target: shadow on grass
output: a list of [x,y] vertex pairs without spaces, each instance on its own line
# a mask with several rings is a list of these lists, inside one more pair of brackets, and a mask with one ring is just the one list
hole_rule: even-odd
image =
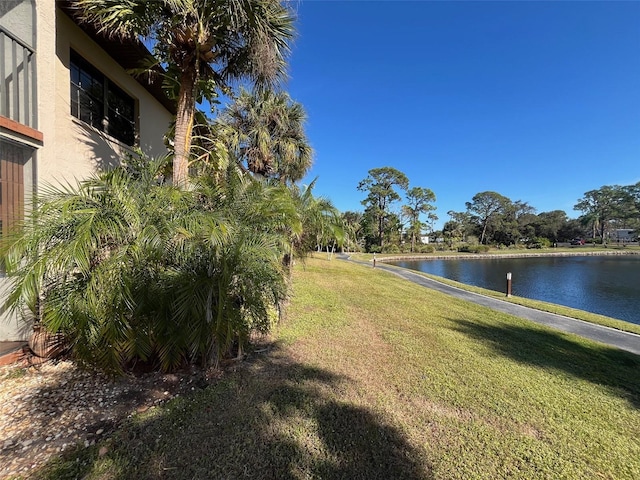
[[610,388],[612,392],[628,401],[636,408],[640,408],[640,356],[618,349],[600,345],[588,346],[573,340],[565,333],[517,325],[508,325],[496,326],[456,319],[452,319],[458,326],[458,330],[489,345],[497,352],[516,361],[561,372]]
[[125,479],[239,479],[243,478],[282,479],[316,478],[329,479],[432,479],[429,467],[421,456],[406,440],[398,429],[367,409],[342,402],[338,394],[348,380],[330,372],[294,362],[275,346],[270,353],[247,362],[220,382],[190,396],[173,401],[168,406],[129,422],[108,441],[91,448],[78,450],[47,466],[35,477],[54,479],[76,478]]

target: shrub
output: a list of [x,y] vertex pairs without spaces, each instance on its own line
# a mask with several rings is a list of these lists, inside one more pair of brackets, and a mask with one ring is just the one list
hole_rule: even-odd
[[429,244],[425,245],[423,244],[419,246],[418,251],[421,253],[433,253],[435,252],[435,248],[433,245]]
[[463,245],[458,247],[458,252],[469,253],[479,254],[480,253],[484,253],[488,252],[491,248],[487,245],[483,245],[482,244],[478,245]]
[[385,253],[395,254],[400,253],[400,249],[397,244],[392,244],[390,245],[386,245],[383,250],[384,254]]
[[401,254],[402,253],[411,253],[411,244],[409,243],[403,243],[400,247]]
[[479,240],[477,236],[473,235],[468,235],[466,238],[466,243],[470,245],[474,246],[479,244]]
[[121,168],[100,174],[73,187],[50,189],[19,231],[3,240],[2,259],[14,283],[7,303],[18,312],[27,306],[48,332],[64,334],[77,361],[119,374],[134,362],[150,362],[164,370],[172,370],[186,362],[212,363],[228,352],[233,344],[238,343],[240,351],[251,330],[266,331],[270,327],[269,313],[283,301],[286,295],[286,277],[283,271],[281,246],[286,244],[273,219],[293,218],[293,211],[276,188],[268,188],[257,182],[244,182],[237,178],[228,178],[224,192],[218,187],[204,183],[185,190],[158,184],[157,179],[167,160],[148,161],[135,176]]
[[551,245],[551,241],[548,239],[544,237],[535,237],[528,243],[527,244],[527,248],[530,249],[536,249],[549,248]]

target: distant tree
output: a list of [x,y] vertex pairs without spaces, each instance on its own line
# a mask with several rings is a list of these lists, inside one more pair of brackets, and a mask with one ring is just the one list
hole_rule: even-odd
[[342,221],[345,231],[345,246],[351,250],[358,250],[364,246],[363,214],[361,212],[347,211],[342,213]]
[[513,213],[516,226],[515,236],[511,238],[513,243],[518,243],[523,239],[527,239],[530,241],[535,235],[535,222],[537,218],[535,214],[535,208],[526,202],[518,200],[511,205],[510,209]]
[[535,209],[526,202],[521,201],[511,202],[509,199],[504,205],[501,211],[491,220],[493,241],[506,245],[515,244],[526,238],[532,238],[535,234],[535,228],[532,224],[536,217],[534,216]]
[[625,210],[627,214],[627,218],[631,219],[634,225],[640,226],[640,182],[636,183],[636,184],[623,187],[623,189],[626,195],[626,203]]
[[467,212],[458,212],[450,210],[446,213],[449,215],[450,219],[446,228],[443,227],[443,233],[447,233],[450,241],[450,246],[452,246],[453,242],[466,240],[466,234],[472,231],[471,215]]
[[623,187],[616,185],[612,186],[603,186],[599,189],[586,192],[573,209],[583,212],[582,219],[588,224],[592,225],[594,230],[604,243],[605,239],[605,233],[610,221],[624,217],[624,205],[628,200],[628,196]]
[[427,220],[426,225],[428,229],[427,233],[432,234],[436,233],[435,232],[435,222],[437,222],[439,218],[436,213],[430,212],[427,215]]
[[559,242],[559,235],[568,220],[566,212],[558,210],[548,212],[543,212],[537,215],[535,222],[536,236],[546,238],[553,242]]
[[436,209],[433,203],[436,198],[434,193],[430,189],[419,187],[412,187],[406,194],[406,198],[407,204],[402,207],[403,212],[409,220],[409,231],[411,235],[411,252],[415,251],[416,238],[420,236],[423,226],[426,224],[420,220],[420,215],[424,213],[428,213]]
[[535,207],[530,205],[526,202],[519,200],[514,203],[514,207],[517,221],[522,234],[527,231],[531,231],[532,236],[535,232],[533,225],[534,222],[537,217]]
[[582,238],[585,236],[585,232],[584,227],[578,219],[570,219],[562,225],[558,232],[558,237],[559,241],[567,241],[576,238]]
[[406,190],[408,187],[408,180],[405,174],[392,167],[383,167],[369,170],[367,177],[358,184],[358,190],[368,192],[367,198],[361,202],[366,207],[366,211],[375,222],[378,242],[380,248],[384,248],[385,236],[385,228],[391,217],[390,207],[392,203],[401,199],[396,189]]
[[466,202],[466,207],[468,212],[478,225],[481,232],[480,237],[480,243],[485,243],[487,238],[487,229],[491,221],[496,220],[499,215],[503,214],[505,210],[511,203],[508,198],[498,193],[491,191],[487,191],[476,194],[473,198],[471,202]]
[[403,237],[404,225],[401,216],[395,212],[391,212],[386,219],[384,232],[385,244],[381,251],[388,253],[397,253],[401,247]]
[[308,186],[301,188],[296,185],[290,187],[291,193],[302,228],[301,233],[292,232],[292,246],[290,254],[285,256],[284,263],[291,273],[293,255],[303,257],[310,251],[314,249],[320,250],[324,244],[342,245],[344,236],[340,214],[329,199],[322,197],[317,197],[312,194],[317,178]]

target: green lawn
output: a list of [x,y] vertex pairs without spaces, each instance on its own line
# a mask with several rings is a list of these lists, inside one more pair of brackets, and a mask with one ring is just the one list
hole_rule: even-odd
[[[431,274],[416,271],[415,273],[458,288],[496,298],[513,303],[582,320],[588,322],[605,326],[623,331],[640,334],[640,325],[593,313],[556,304],[515,296],[508,298],[505,297],[505,292],[499,292],[465,284]],[[370,262],[374,256],[368,254],[356,254],[351,257],[359,261],[365,261]],[[383,256],[388,259],[398,259],[407,258],[406,254]],[[522,251],[522,255],[531,254],[540,254],[539,250]],[[489,252],[490,254],[498,256],[505,255],[505,250]],[[638,252],[637,247],[629,247],[625,252]],[[468,254],[455,253],[451,252],[450,256],[461,257]],[[438,254],[427,254],[421,256],[427,258]],[[593,248],[585,251],[594,253]],[[554,249],[554,253],[562,249]],[[595,253],[603,253],[601,249]]]
[[640,334],[640,325],[613,318],[560,305],[517,296],[505,297],[505,292],[500,292],[464,284],[459,282],[423,272],[415,272],[415,273],[458,288],[488,296],[512,303],[577,319],[627,332]]
[[[378,269],[317,257],[295,268],[294,295],[285,318],[269,342],[234,371],[228,371],[220,382],[187,398],[179,399],[134,418],[104,444],[71,453],[35,476],[41,478],[126,479],[130,478],[391,479],[601,478],[608,479],[640,479],[640,358],[419,287]],[[99,448],[107,446],[107,453],[99,457]]]

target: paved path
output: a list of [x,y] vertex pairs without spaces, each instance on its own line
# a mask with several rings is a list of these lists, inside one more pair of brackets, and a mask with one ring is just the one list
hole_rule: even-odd
[[[468,301],[488,307],[492,309],[536,322],[562,331],[571,333],[640,355],[640,335],[634,334],[560,315],[542,311],[460,289],[425,277],[410,270],[377,262],[376,268],[391,272],[405,279],[425,287]],[[347,254],[340,258],[348,259]],[[356,262],[370,264],[369,262]]]

